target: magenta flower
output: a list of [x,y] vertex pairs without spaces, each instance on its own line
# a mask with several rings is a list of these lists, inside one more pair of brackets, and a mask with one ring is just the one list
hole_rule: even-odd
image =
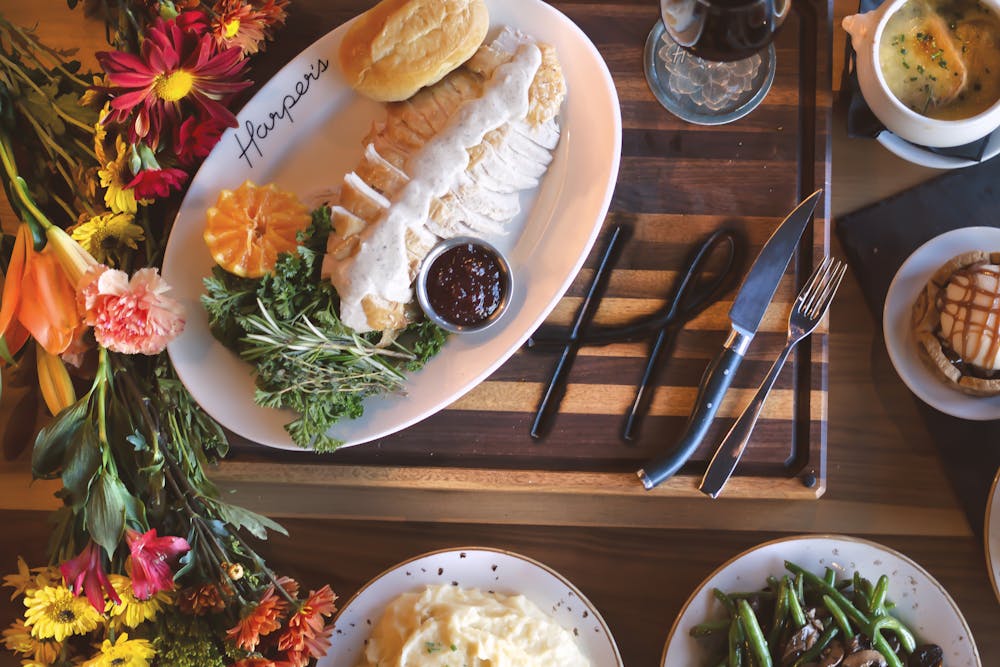
[[130,279],[125,272],[101,265],[88,272],[81,281],[78,294],[79,308],[83,311],[85,324],[92,326],[97,343],[110,350],[121,353],[154,355],[162,352],[170,341],[182,332],[185,323],[181,304],[164,293],[170,289],[154,267],[139,269]]
[[107,118],[124,124],[134,110],[137,114],[129,132],[134,140],[143,140],[154,148],[158,145],[162,130],[172,131],[193,110],[228,126],[237,127],[236,117],[223,105],[227,97],[251,85],[251,81],[240,79],[246,63],[238,46],[217,53],[210,34],[195,35],[187,32],[174,21],[165,21],[161,19],[148,29],[139,55],[123,52],[101,52],[96,55],[110,83],[112,113]]
[[105,593],[117,604],[121,603],[120,598],[112,586],[104,569],[101,549],[91,540],[83,551],[76,557],[61,564],[60,570],[67,585],[77,596],[84,592],[91,605],[100,613],[105,611]]
[[148,599],[160,591],[169,590],[173,587],[173,571],[169,561],[190,550],[190,546],[184,538],[170,536],[158,537],[156,528],[142,534],[130,529],[126,531],[126,540],[130,550],[129,571],[135,596],[142,601]]
[[177,128],[174,144],[175,152],[179,161],[186,166],[191,166],[200,158],[207,156],[218,141],[225,128],[223,124],[212,120],[202,121],[194,117],[189,117]]
[[166,198],[172,190],[180,190],[188,176],[185,171],[175,168],[160,168],[158,169],[144,169],[139,171],[126,187],[134,189],[136,198],[144,199]]

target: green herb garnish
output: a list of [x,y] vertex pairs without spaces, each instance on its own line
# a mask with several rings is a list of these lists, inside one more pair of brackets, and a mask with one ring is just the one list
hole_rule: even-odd
[[341,443],[326,432],[343,417],[358,418],[363,412],[363,400],[368,396],[396,391],[402,387],[406,371],[415,371],[439,351],[447,335],[428,321],[411,325],[392,343],[384,343],[381,332],[358,334],[344,325],[337,315],[338,297],[332,285],[320,276],[322,257],[330,230],[330,212],[324,207],[314,212],[312,224],[300,236],[297,252],[281,254],[273,271],[259,279],[238,278],[217,267],[205,282],[207,292],[201,300],[208,313],[212,334],[254,366],[256,387],[255,400],[260,406],[295,410],[300,416],[285,426],[296,445],[319,452],[334,451]]

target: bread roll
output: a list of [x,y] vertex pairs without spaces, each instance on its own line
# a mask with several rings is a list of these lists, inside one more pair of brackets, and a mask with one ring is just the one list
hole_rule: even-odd
[[470,57],[484,40],[489,26],[488,12],[484,0],[384,0],[357,18],[345,35],[338,54],[341,68],[350,85],[359,92],[375,100],[384,102],[405,100],[423,87],[435,83]]

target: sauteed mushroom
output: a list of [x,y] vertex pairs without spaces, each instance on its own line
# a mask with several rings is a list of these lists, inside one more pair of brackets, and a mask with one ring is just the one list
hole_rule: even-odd
[[841,664],[841,667],[887,667],[887,661],[881,653],[873,649],[868,649],[849,654],[846,656]]
[[942,667],[943,663],[943,650],[940,646],[933,644],[918,646],[908,659],[907,667]]
[[842,664],[845,656],[845,652],[842,643],[838,640],[834,638],[821,655],[816,667],[837,667]]

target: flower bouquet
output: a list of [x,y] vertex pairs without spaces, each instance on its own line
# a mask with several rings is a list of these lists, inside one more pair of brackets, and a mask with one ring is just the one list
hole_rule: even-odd
[[305,666],[328,650],[335,596],[328,586],[309,591],[270,569],[248,541],[283,529],[271,520],[225,501],[204,470],[227,453],[227,440],[221,428],[196,405],[174,373],[164,348],[184,327],[184,314],[157,271],[170,227],[172,201],[235,117],[229,107],[237,93],[249,86],[248,63],[285,20],[288,0],[102,0],[95,9],[103,14],[110,50],[97,54],[101,71],[86,75],[68,55],[45,46],[32,31],[0,18],[0,176],[18,220],[0,245],[4,281],[0,307],[0,350],[4,388],[22,388],[18,411],[34,413],[39,397],[51,416],[36,435],[17,428],[5,431],[5,452],[35,438],[31,464],[34,477],[61,480],[48,564],[31,567],[20,558],[4,583],[24,605],[24,615],[3,631],[3,644],[26,665],[168,665]]

